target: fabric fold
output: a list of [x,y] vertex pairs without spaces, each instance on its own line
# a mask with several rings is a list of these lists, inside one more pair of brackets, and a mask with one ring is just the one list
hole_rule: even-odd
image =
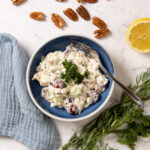
[[8,136],[13,138],[22,143],[28,147],[32,150],[58,150],[59,144],[59,135],[57,130],[51,119],[41,113],[35,106],[32,102],[28,94],[26,86],[26,80],[25,82],[27,64],[29,59],[25,52],[19,46],[16,39],[12,36],[8,34],[0,34],[0,135],[4,136]]

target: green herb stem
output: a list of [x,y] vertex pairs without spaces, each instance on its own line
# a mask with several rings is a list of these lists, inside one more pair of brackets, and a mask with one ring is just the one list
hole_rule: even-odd
[[[76,132],[74,134],[66,145],[63,146],[62,150],[68,150],[70,146],[74,146],[76,150],[92,150],[96,149],[98,143],[102,143],[104,138],[105,137],[109,134],[112,133],[116,134],[118,137],[118,142],[127,145],[132,150],[134,150],[135,145],[138,136],[144,137],[148,137],[150,134],[150,117],[149,115],[145,115],[143,114],[143,110],[138,107],[124,91],[121,97],[121,103],[116,105],[111,108],[106,110],[98,117],[87,124],[82,128]],[[144,101],[146,101],[150,99],[150,69],[146,70],[148,71],[142,73],[141,75],[137,77],[135,86],[130,85],[129,88],[133,91]],[[126,123],[126,127],[123,129],[118,129],[122,126],[125,125]],[[108,149],[112,149],[114,148],[110,148]]]

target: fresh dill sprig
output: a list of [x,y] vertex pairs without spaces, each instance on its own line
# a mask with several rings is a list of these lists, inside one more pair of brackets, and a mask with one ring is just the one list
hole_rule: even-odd
[[[63,146],[62,150],[68,150],[70,146],[71,147],[73,146],[77,150],[98,150],[98,146],[96,146],[100,143],[103,143],[103,140],[108,134],[113,133],[117,135],[118,136],[118,140],[117,141],[130,147],[131,150],[134,150],[136,140],[137,141],[138,136],[144,137],[148,137],[150,134],[150,117],[149,115],[145,115],[143,114],[143,110],[138,107],[124,91],[121,97],[121,103],[116,105],[111,108],[106,110],[95,119],[90,122],[84,126],[79,130],[76,131],[71,138],[68,143]],[[136,84],[134,86],[130,85],[129,88],[137,94],[144,102],[150,99],[150,68],[144,72],[139,75],[136,80]],[[125,124],[126,124],[126,128],[122,129],[118,128]]]
[[83,74],[83,75],[78,72],[78,68],[77,65],[72,63],[73,62],[68,62],[67,59],[63,62],[62,63],[63,65],[66,70],[65,73],[61,73],[61,78],[65,80],[66,83],[69,83],[72,79],[76,84],[80,84],[83,80],[83,79],[88,77],[89,73],[87,69]]

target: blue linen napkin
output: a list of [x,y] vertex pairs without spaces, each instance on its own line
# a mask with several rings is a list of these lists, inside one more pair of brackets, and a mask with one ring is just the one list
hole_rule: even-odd
[[0,34],[0,136],[8,136],[13,138],[27,146],[31,150],[58,150],[59,144],[59,136],[57,131],[55,127],[50,118],[42,114],[33,104],[29,96],[27,91],[25,79],[26,69],[28,61],[28,58],[24,51],[22,51],[14,37],[8,34]]

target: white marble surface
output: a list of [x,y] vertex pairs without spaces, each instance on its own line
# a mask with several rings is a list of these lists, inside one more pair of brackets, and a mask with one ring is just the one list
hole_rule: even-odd
[[[85,22],[80,17],[78,22],[73,22],[63,15],[62,10],[66,8],[70,7],[74,9],[79,5],[75,0],[68,0],[63,3],[59,3],[54,0],[28,0],[22,5],[17,7],[12,5],[10,0],[0,0],[0,32],[4,32],[9,33],[15,36],[18,40],[21,46],[27,51],[30,56],[35,52],[46,42],[54,37],[67,34],[78,34],[86,36],[94,39],[93,32],[96,28],[92,25],[91,21]],[[132,51],[128,46],[125,40],[125,33],[130,23],[131,23],[136,19],[143,17],[149,17],[150,11],[149,6],[150,4],[150,0],[99,0],[99,2],[95,4],[87,4],[85,5],[88,10],[92,16],[98,16],[105,21],[112,32],[110,36],[104,39],[100,40],[96,40],[108,53],[112,59],[115,65],[116,73],[117,78],[125,84],[128,85],[129,82],[133,82],[137,74],[150,66],[150,54],[142,54]],[[60,133],[61,139],[63,144],[67,141],[72,134],[74,130],[85,122],[69,123],[62,122],[54,120],[55,123]],[[14,140],[6,137],[0,137],[0,150],[29,150],[26,147]],[[67,27],[62,30],[56,28],[50,20],[50,17],[52,12],[61,14],[67,23]],[[42,22],[38,22],[30,19],[28,14],[32,11],[43,11],[47,16],[46,21]],[[139,140],[136,147],[136,150],[149,150],[150,142],[147,142]],[[111,136],[106,139],[109,140],[111,145],[121,150],[128,150],[128,148],[115,142],[115,138]],[[114,92],[116,98],[120,93],[117,87]],[[150,105],[147,105],[147,111],[148,109]]]

